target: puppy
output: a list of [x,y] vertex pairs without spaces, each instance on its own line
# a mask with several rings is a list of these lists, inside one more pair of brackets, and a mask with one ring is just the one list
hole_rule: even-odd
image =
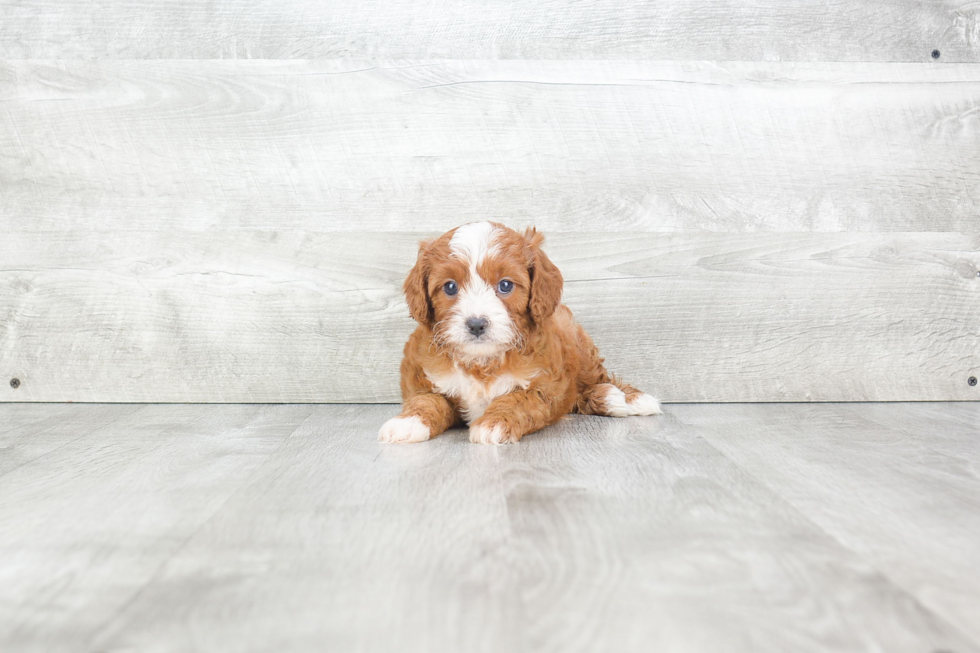
[[520,233],[496,223],[480,222],[461,226],[432,241],[421,242],[417,261],[403,285],[411,315],[419,324],[405,346],[401,370],[402,412],[381,426],[379,440],[392,443],[425,441],[460,423],[468,423],[471,442],[492,444],[511,443],[556,421],[570,412],[618,417],[661,414],[657,399],[615,379],[604,367],[597,348],[566,306],[561,304],[563,276],[541,249],[544,237],[532,227]]

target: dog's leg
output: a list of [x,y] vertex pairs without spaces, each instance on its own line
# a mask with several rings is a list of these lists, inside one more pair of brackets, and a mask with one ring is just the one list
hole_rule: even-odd
[[460,420],[456,407],[444,396],[433,393],[424,393],[412,396],[405,403],[399,416],[388,420],[379,430],[379,440],[383,442],[400,443],[421,442],[436,436]]
[[633,387],[613,379],[610,383],[598,383],[585,389],[577,402],[576,407],[579,413],[618,417],[645,415],[655,415],[662,414],[659,402],[656,398]]
[[585,386],[575,405],[576,413],[621,417],[636,415],[653,415],[662,414],[659,401],[654,397],[618,380],[606,370],[603,359],[594,343],[582,327],[578,326],[576,342],[579,349],[579,356],[583,363],[579,373],[578,382]]
[[549,392],[533,386],[529,389],[515,391],[498,397],[492,401],[482,416],[471,424],[469,432],[471,442],[485,444],[501,444],[517,442],[525,435],[538,430],[558,420],[565,411],[548,401],[545,397],[561,397],[561,392]]

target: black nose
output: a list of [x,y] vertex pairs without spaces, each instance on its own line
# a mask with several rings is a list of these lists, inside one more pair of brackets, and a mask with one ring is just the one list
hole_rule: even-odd
[[478,337],[482,335],[488,326],[488,320],[484,317],[471,317],[466,320],[466,327],[473,336]]

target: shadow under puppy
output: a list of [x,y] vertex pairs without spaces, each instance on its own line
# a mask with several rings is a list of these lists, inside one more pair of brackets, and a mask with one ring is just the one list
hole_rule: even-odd
[[492,444],[511,443],[556,421],[570,412],[618,417],[661,413],[657,399],[620,381],[607,372],[594,342],[561,302],[563,276],[541,249],[544,237],[532,227],[520,233],[494,222],[468,223],[420,246],[417,261],[403,285],[411,315],[420,324],[406,343],[401,369],[402,413],[381,426],[379,440],[394,443],[425,441],[462,422],[468,423],[471,442]]

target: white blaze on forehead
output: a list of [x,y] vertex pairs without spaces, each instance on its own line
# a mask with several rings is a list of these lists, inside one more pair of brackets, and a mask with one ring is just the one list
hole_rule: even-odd
[[471,278],[476,278],[476,267],[488,256],[496,253],[496,237],[497,228],[491,223],[486,221],[467,224],[458,228],[451,239],[449,245],[452,255],[466,260],[470,267]]
[[[498,280],[483,279],[479,274],[478,267],[488,256],[494,256],[498,251],[497,236],[500,229],[489,222],[476,222],[459,227],[454,233],[449,244],[452,256],[468,263],[468,280],[458,280],[460,289],[444,328],[447,340],[460,347],[459,356],[475,360],[492,358],[500,355],[513,344],[516,332],[506,307],[490,284]],[[485,317],[488,324],[482,337],[477,341],[467,332],[466,319]]]

